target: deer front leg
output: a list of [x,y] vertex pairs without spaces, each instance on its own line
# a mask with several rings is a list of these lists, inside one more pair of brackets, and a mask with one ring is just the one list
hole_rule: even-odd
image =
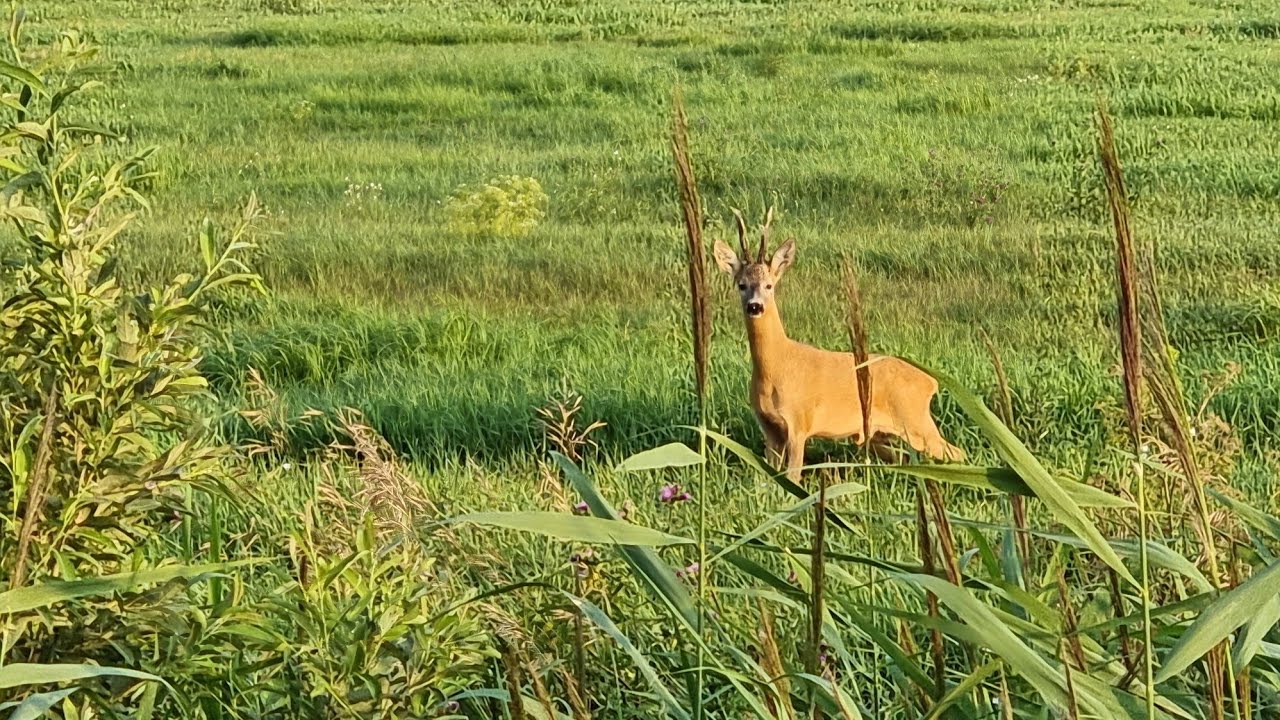
[[775,468],[780,468],[784,466],[786,439],[786,427],[769,418],[762,416],[758,416],[758,421],[764,436],[766,452],[766,461]]
[[798,434],[792,434],[787,439],[786,447],[787,477],[793,482],[799,484],[801,477],[801,469],[804,465],[804,454],[807,438]]

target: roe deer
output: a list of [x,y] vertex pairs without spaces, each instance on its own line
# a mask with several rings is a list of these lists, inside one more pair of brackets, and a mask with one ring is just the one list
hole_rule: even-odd
[[939,387],[935,379],[911,364],[896,357],[870,355],[868,364],[871,380],[870,434],[864,431],[854,354],[819,349],[787,338],[774,296],[775,286],[795,258],[795,239],[788,239],[766,263],[767,243],[774,210],[768,210],[755,260],[750,261],[746,225],[740,213],[735,209],[741,257],[722,241],[716,240],[713,253],[719,268],[733,277],[741,298],[752,360],[751,402],[765,438],[771,462],[785,461],[788,477],[797,482],[804,462],[805,445],[809,438],[853,439],[858,445],[870,441],[873,446],[886,436],[902,437],[915,450],[937,460],[962,460],[965,454],[942,437],[932,417],[930,404]]

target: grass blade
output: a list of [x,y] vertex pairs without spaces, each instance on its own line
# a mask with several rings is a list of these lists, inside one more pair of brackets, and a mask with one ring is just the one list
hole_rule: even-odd
[[614,469],[618,472],[631,472],[697,465],[706,461],[703,457],[682,443],[675,442],[655,448],[640,452],[625,459]]
[[1219,502],[1229,508],[1244,522],[1273,540],[1280,540],[1280,520],[1274,516],[1211,488],[1206,488],[1207,492]]
[[1003,666],[1003,662],[999,660],[992,660],[973,671],[951,689],[930,711],[923,720],[935,720],[943,716],[945,711],[965,698],[965,696]]
[[[882,468],[888,471],[900,473],[915,477],[934,480],[950,484],[974,488],[1035,497],[1037,493],[1011,468],[952,465],[889,465]],[[1081,507],[1114,508],[1132,508],[1135,503],[1084,483],[1054,479],[1056,483]]]
[[[688,427],[704,434],[736,456],[759,475],[776,483],[791,495],[800,499],[806,499],[811,495],[801,487],[787,478],[784,473],[775,473],[762,458],[740,443],[712,430],[702,428]],[[837,514],[828,508],[826,514],[828,521],[846,531],[852,531],[852,525]],[[823,465],[808,466],[809,469],[823,467]]]
[[131,590],[141,586],[168,582],[175,579],[199,580],[224,573],[231,568],[259,562],[259,560],[244,560],[235,562],[192,566],[173,566],[70,581],[49,581],[0,593],[0,614],[18,613],[84,597],[103,595]]
[[[79,691],[78,686],[55,691],[30,695],[17,705],[8,720],[37,720],[65,698]],[[1,705],[0,710],[5,708]]]
[[165,682],[159,677],[145,672],[124,668],[83,664],[60,664],[14,663],[0,667],[0,689],[29,685],[40,685],[70,682],[104,676],[126,677],[142,680]]
[[503,528],[538,534],[559,539],[584,543],[657,547],[686,544],[693,544],[693,540],[668,534],[660,531],[618,520],[568,515],[564,513],[543,511],[525,511],[521,512],[493,512],[473,513],[452,518],[449,523]]
[[1267,600],[1258,613],[1249,620],[1233,652],[1233,662],[1237,672],[1243,671],[1250,663],[1258,651],[1264,638],[1280,620],[1280,595]]

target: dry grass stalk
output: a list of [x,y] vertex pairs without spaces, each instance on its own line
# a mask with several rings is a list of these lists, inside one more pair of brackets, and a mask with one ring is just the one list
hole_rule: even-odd
[[677,86],[673,100],[673,117],[672,144],[677,184],[687,240],[687,261],[691,298],[691,325],[693,341],[696,386],[700,407],[705,407],[707,389],[711,324],[705,273],[706,266],[702,233],[702,210],[689,150],[688,127],[681,90]]
[[576,391],[562,385],[543,405],[535,409],[546,442],[558,452],[577,463],[582,459],[582,450],[595,446],[595,442],[589,437],[591,433],[606,426],[604,421],[594,421],[582,429],[578,429],[578,417],[582,410],[583,396]]
[[794,711],[790,701],[791,689],[787,672],[783,664],[777,642],[773,620],[763,600],[758,599],[757,604],[761,623],[757,633],[761,649],[760,665],[766,676],[766,681],[774,690],[773,694],[765,696],[765,702],[772,716],[781,720],[786,720],[794,717]]
[[571,709],[573,720],[591,720],[591,714],[578,682],[570,672],[561,667],[560,673],[566,692],[566,699]]
[[[1127,425],[1135,457],[1140,458],[1142,443],[1142,327],[1139,317],[1138,279],[1127,192],[1114,141],[1113,127],[1109,116],[1099,101],[1098,113],[1099,131],[1099,149],[1108,201],[1111,212],[1116,240],[1117,299]],[[1139,458],[1134,465],[1137,484],[1139,555],[1144,642],[1143,651],[1143,681],[1148,716],[1154,714],[1153,678],[1154,674],[1154,652],[1150,612],[1151,605],[1149,564],[1146,551],[1149,529],[1144,471]]]
[[855,360],[858,395],[861,409],[864,447],[870,450],[874,439],[869,434],[872,390],[871,372],[868,364],[867,333],[859,284],[856,274],[851,264],[847,260],[843,265],[843,278],[848,304],[847,326],[852,350]]
[[924,480],[934,517],[934,523],[946,574],[951,583],[958,586],[962,586],[963,580],[959,566],[954,537],[946,511],[945,504],[941,489],[937,482],[931,479]]
[[[923,568],[926,574],[933,574],[935,569],[933,541],[930,535],[923,490],[918,488],[916,495],[917,540]],[[945,687],[945,651],[941,631],[935,627],[931,632],[931,653],[933,662],[934,702],[940,700]],[[939,602],[937,596],[931,592],[926,593],[928,613],[931,618],[940,618]]]
[[[1155,267],[1156,244],[1150,240],[1139,247],[1133,239],[1127,191],[1115,144],[1113,124],[1103,104],[1099,101],[1097,113],[1099,128],[1099,148],[1108,200],[1116,236],[1118,296],[1122,358],[1125,381],[1126,411],[1135,452],[1139,454],[1142,443],[1141,390],[1144,379],[1159,411],[1168,442],[1175,452],[1193,503],[1192,524],[1202,545],[1211,583],[1219,587],[1226,579],[1221,572],[1204,484],[1191,440],[1185,397],[1168,342]],[[1223,671],[1229,671],[1229,649],[1225,642],[1206,656],[1211,713],[1216,719],[1224,714],[1222,693]],[[1144,488],[1139,484],[1140,535],[1145,542],[1147,535]],[[1147,644],[1148,672],[1146,683],[1150,686],[1150,640]],[[1144,594],[1147,575],[1144,552],[1143,561]],[[1148,596],[1144,601],[1144,611],[1150,606]]]
[[19,533],[19,540],[14,568],[10,583],[10,590],[24,585],[31,542],[37,526],[41,520],[46,498],[49,472],[52,455],[53,432],[58,422],[56,411],[60,393],[56,385],[49,390],[42,410],[44,418],[31,473],[31,478],[26,491],[24,516]]
[[[913,633],[913,626],[904,619],[900,618],[897,623],[897,641],[906,655],[914,657],[918,651]],[[916,692],[919,715],[923,716],[932,704],[933,700],[922,686],[916,683],[910,683]]]
[[1057,578],[1059,601],[1063,625],[1062,629],[1064,642],[1069,650],[1069,656],[1072,666],[1081,670],[1088,670],[1083,649],[1078,634],[1078,622],[1074,608],[1071,603],[1064,571],[1060,569]]
[[247,397],[245,407],[237,413],[248,422],[252,428],[267,435],[267,442],[249,440],[243,448],[249,456],[286,452],[289,447],[289,431],[295,424],[304,425],[324,416],[324,412],[314,409],[307,409],[294,418],[290,415],[284,402],[256,368],[249,367],[245,383]]
[[832,696],[843,720],[854,720],[858,717],[846,703],[845,698],[836,680],[834,671],[829,667],[823,676],[830,684]]
[[1000,679],[999,696],[1000,700],[1001,720],[1014,720],[1015,716],[1013,705],[1008,688],[1006,673],[1002,667],[1000,674]]
[[1131,228],[1127,191],[1114,142],[1113,129],[1109,115],[1100,106],[1098,114],[1100,133],[1100,153],[1107,196],[1111,212],[1116,240],[1117,295],[1119,318],[1119,329],[1124,381],[1125,406],[1128,426],[1135,449],[1142,445],[1142,420],[1141,399],[1143,373],[1142,368],[1142,325],[1139,318],[1138,269]]
[[416,518],[436,514],[436,507],[425,494],[421,486],[404,472],[387,442],[374,430],[364,423],[360,412],[347,408],[339,411],[337,420],[341,429],[348,437],[351,444],[346,446],[339,445],[334,448],[354,454],[357,463],[359,484],[354,497],[362,508],[373,514],[380,529],[395,529],[408,536],[415,532]]
[[[1118,633],[1121,659],[1126,671],[1118,685],[1122,689],[1127,689],[1139,670],[1137,658],[1133,648],[1127,625],[1121,624],[1118,628]],[[1119,576],[1114,570],[1109,570],[1108,575],[1113,615],[1118,619],[1126,617],[1127,613]]]
[[1068,716],[1071,720],[1077,720],[1079,716],[1078,704],[1073,675],[1076,670],[1087,672],[1083,650],[1078,635],[1078,625],[1074,609],[1071,603],[1064,572],[1060,567],[1057,577],[1059,604],[1062,614],[1062,636],[1059,645],[1059,656],[1063,664],[1068,702],[1067,706]]
[[536,666],[529,659],[526,651],[533,649],[533,644],[516,618],[498,606],[487,602],[480,607],[491,627],[498,644],[505,670],[507,688],[511,697],[509,705],[513,718],[529,717],[523,706],[521,688],[527,680],[538,702],[546,713],[546,717],[557,717],[554,703]]
[[511,720],[525,720],[529,717],[524,708],[522,690],[524,670],[510,643],[503,643],[500,651],[504,669],[504,681],[506,685],[508,694],[508,712]]
[[[980,335],[991,359],[996,376],[999,393],[997,407],[1002,422],[1008,427],[1012,428],[1013,420],[1013,410],[1010,386],[1001,357],[997,349],[985,329],[980,329]],[[1015,540],[1024,579],[1032,574],[1029,525],[1027,519],[1025,499],[1022,495],[1014,494],[1009,497],[1016,532]]]
[[1225,708],[1226,700],[1223,687],[1226,676],[1224,662],[1230,647],[1225,643],[1212,649],[1205,657],[1207,680],[1209,720],[1223,720],[1226,716]]

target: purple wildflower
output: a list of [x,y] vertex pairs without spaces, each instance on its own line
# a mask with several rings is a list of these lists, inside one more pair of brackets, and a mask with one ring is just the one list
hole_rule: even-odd
[[681,579],[691,579],[699,573],[700,569],[700,565],[697,561],[688,566],[675,572],[676,576]]
[[589,511],[588,504],[584,501],[576,504],[573,508],[572,512],[576,515],[587,515]]
[[662,487],[658,497],[659,502],[666,504],[674,504],[691,500],[693,495],[684,489],[678,484],[669,484]]

